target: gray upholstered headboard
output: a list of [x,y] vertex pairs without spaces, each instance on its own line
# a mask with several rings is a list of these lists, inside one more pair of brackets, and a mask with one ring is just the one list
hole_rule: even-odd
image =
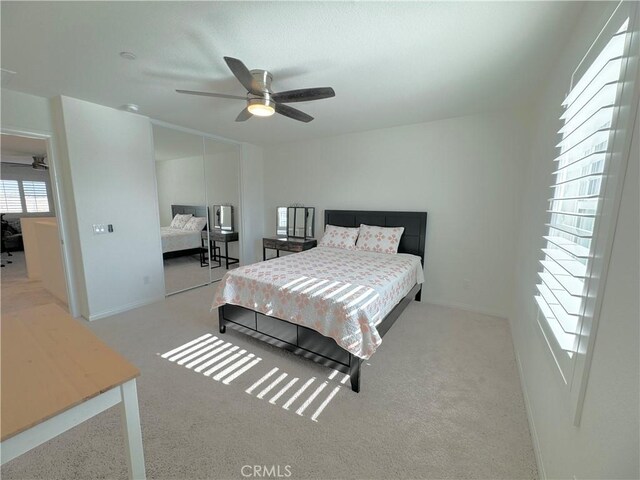
[[347,227],[358,227],[362,224],[387,227],[404,227],[404,231],[399,244],[398,253],[407,253],[419,256],[424,266],[424,261],[426,237],[427,213],[421,212],[365,211],[342,210],[325,210],[325,224]]
[[195,217],[203,217],[207,218],[207,225],[202,229],[206,231],[208,229],[208,225],[210,221],[209,212],[207,206],[201,206],[179,205],[171,205],[172,214],[171,218],[174,218],[176,214],[191,214]]

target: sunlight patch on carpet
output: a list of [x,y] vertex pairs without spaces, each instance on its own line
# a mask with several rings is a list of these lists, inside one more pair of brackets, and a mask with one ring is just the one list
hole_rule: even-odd
[[[342,374],[336,370],[332,369],[326,380],[318,385],[316,376],[303,380],[274,367],[256,379],[244,392],[260,400],[265,400],[271,405],[279,405],[283,410],[294,411],[298,416],[308,418],[315,422],[349,379],[349,374]],[[250,376],[254,372],[253,368],[260,364],[263,360],[255,354],[223,340],[212,334],[205,334],[158,356],[162,358],[226,385],[230,384],[245,374]],[[332,389],[327,388],[331,382],[339,384]]]

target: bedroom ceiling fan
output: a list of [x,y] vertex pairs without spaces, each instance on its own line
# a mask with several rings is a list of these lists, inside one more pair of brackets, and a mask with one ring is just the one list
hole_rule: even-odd
[[184,94],[244,100],[247,104],[237,117],[236,122],[246,121],[253,116],[267,117],[277,113],[296,120],[307,123],[313,120],[313,117],[299,110],[289,106],[285,103],[303,102],[334,97],[336,92],[330,87],[322,87],[291,90],[277,93],[271,89],[272,75],[268,71],[256,69],[250,70],[238,59],[230,57],[223,58],[234,75],[247,90],[247,96],[242,96],[176,89],[176,92]]

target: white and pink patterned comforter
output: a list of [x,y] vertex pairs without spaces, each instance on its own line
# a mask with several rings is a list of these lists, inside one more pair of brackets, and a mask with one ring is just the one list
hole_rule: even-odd
[[342,347],[360,358],[367,359],[373,354],[382,341],[375,327],[416,284],[425,282],[420,257],[407,254],[391,254],[324,247],[318,247],[304,252],[237,268],[226,273],[215,293],[212,310],[224,304],[239,305],[264,314],[305,326],[333,339]]
[[165,253],[184,250],[197,248],[201,247],[201,231],[190,231],[181,229],[177,229],[169,227],[161,227],[161,234],[162,252]]

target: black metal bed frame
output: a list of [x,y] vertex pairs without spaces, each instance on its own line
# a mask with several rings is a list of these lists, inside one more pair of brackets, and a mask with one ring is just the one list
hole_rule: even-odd
[[[331,338],[327,337],[312,329],[281,319],[263,314],[240,306],[226,304],[218,307],[219,327],[220,333],[225,333],[227,324],[236,330],[275,346],[292,352],[321,364],[335,369],[350,376],[352,391],[360,392],[360,369],[362,360],[341,347]],[[325,210],[325,224],[349,227],[356,227],[361,224],[391,227],[401,226],[405,228],[398,250],[399,253],[409,253],[419,256],[424,265],[427,212],[351,211],[342,210]],[[380,336],[384,336],[413,298],[419,302],[423,286],[417,283],[411,290],[376,327]]]

